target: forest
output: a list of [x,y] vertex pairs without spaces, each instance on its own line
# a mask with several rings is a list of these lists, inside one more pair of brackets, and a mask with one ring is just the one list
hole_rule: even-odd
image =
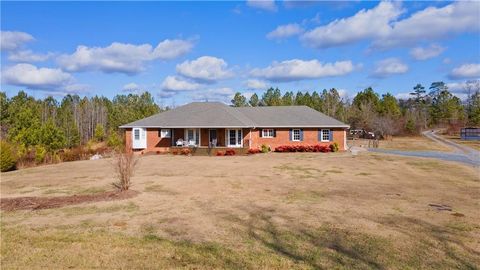
[[[170,109],[160,107],[149,92],[138,94],[117,95],[111,100],[103,96],[83,97],[76,95],[66,95],[60,101],[50,96],[43,99],[37,99],[20,90],[14,97],[7,97],[6,92],[0,92],[1,160],[1,170],[6,171],[14,168],[39,164],[84,159],[95,153],[102,153],[113,149],[122,150],[124,137],[118,126]],[[393,95],[388,93],[381,95],[369,87],[357,93],[352,99],[342,98],[335,88],[318,92],[298,91],[296,92],[270,88],[260,95],[254,94],[248,99],[238,91],[231,101],[231,106],[280,106],[305,105],[351,125],[352,129],[363,129],[374,132],[381,138],[387,138],[392,135],[415,135],[428,128],[442,126],[453,132],[464,126],[480,126],[480,80],[467,81],[463,89],[467,99],[462,100],[451,93],[444,82],[435,82],[427,87],[418,84],[412,87],[409,99],[398,99]]]

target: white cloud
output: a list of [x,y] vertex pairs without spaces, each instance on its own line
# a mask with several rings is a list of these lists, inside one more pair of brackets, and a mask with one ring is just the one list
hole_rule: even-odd
[[247,0],[247,5],[251,7],[260,9],[273,12],[278,10],[274,0]]
[[277,28],[266,35],[267,39],[282,39],[291,37],[297,35],[301,34],[304,30],[299,24],[293,23],[294,24],[281,25],[277,27]]
[[478,11],[480,7],[480,2],[472,1],[458,1],[440,8],[434,7],[430,7],[412,14],[412,15],[403,19],[399,19],[401,14],[405,11],[401,7],[400,2],[381,2],[374,8],[367,10],[363,9],[354,15],[346,18],[338,19],[326,25],[320,26],[302,35],[301,39],[307,45],[318,48],[325,48],[349,44],[365,40],[372,40],[372,48],[376,48],[385,49],[393,47],[409,45],[423,41],[432,41],[446,38],[454,34],[466,32],[475,32],[480,30],[480,25],[478,22]]
[[290,60],[279,62],[275,62],[271,65],[265,68],[256,68],[251,71],[252,76],[265,79],[276,82],[288,81],[292,81],[325,77],[346,75],[354,70],[354,66],[351,61],[338,61],[334,63],[322,63],[317,60],[306,61],[297,59]]
[[15,62],[28,62],[26,63],[33,62],[40,62],[45,61],[52,57],[54,53],[41,54],[37,54],[33,52],[30,50],[23,50],[21,51],[14,51],[9,54],[8,59],[9,60]]
[[368,10],[363,9],[351,17],[336,20],[324,26],[320,26],[312,30],[305,33],[301,38],[304,43],[310,46],[318,48],[326,48],[353,43],[368,38],[376,38],[382,36],[388,35],[391,29],[389,23],[398,18],[402,11],[398,3],[388,2],[380,2],[375,8]]
[[412,98],[412,94],[411,96],[410,93],[397,93],[395,96],[396,99],[400,99],[407,100],[410,98]]
[[440,8],[434,7],[429,7],[415,13],[406,19],[393,23],[392,28],[389,34],[374,42],[373,47],[384,48],[412,44],[419,41],[429,41],[442,39],[458,33],[480,31],[480,25],[478,19],[480,7],[480,2],[472,1],[458,1]]
[[480,78],[480,63],[472,63],[468,64],[464,64],[460,66],[453,69],[449,75],[450,79],[461,79],[476,78]]
[[206,83],[213,83],[219,80],[230,78],[233,74],[233,72],[227,68],[228,65],[223,59],[210,56],[203,56],[191,61],[186,61],[176,66],[176,69],[179,74],[185,77],[189,78]]
[[194,46],[189,41],[179,40],[167,40],[159,43],[155,49],[149,44],[135,45],[116,42],[107,47],[96,47],[78,46],[75,52],[70,55],[63,55],[58,58],[59,65],[66,70],[71,71],[85,71],[98,70],[109,73],[116,72],[131,74],[139,73],[144,70],[144,66],[146,62],[158,59],[163,60],[171,59],[182,55],[188,52]]
[[402,74],[407,72],[409,68],[408,67],[408,66],[399,59],[395,58],[387,58],[376,63],[376,67],[372,74],[373,77],[382,78],[397,74]]
[[38,68],[34,65],[21,63],[7,68],[2,72],[2,82],[6,84],[21,86],[26,87],[30,89],[47,89],[51,90],[60,88],[72,84],[73,78],[70,74],[66,73],[59,69],[45,68]]
[[254,89],[263,90],[267,88],[267,86],[266,82],[260,80],[254,79],[250,79],[245,82],[245,86],[249,89]]
[[137,84],[132,82],[132,83],[125,84],[122,88],[122,91],[125,92],[135,92],[139,91],[141,87]]
[[21,47],[26,43],[34,40],[33,36],[29,34],[24,32],[12,31],[1,31],[0,34],[0,44],[1,50],[15,50]]
[[164,80],[161,85],[162,89],[167,92],[184,91],[191,91],[199,89],[202,85],[195,83],[184,80],[184,79],[173,76],[167,76]]
[[225,88],[210,89],[203,91],[195,92],[195,93],[191,95],[192,99],[198,101],[217,101],[222,102],[229,103],[230,101],[233,97],[235,93],[236,92],[232,89],[227,87],[223,87]]
[[436,57],[437,56],[441,54],[445,49],[445,48],[437,44],[433,44],[428,47],[417,47],[413,48],[410,50],[410,54],[414,59],[419,60],[425,60]]
[[154,58],[156,58],[164,60],[173,59],[186,54],[186,53],[190,52],[194,45],[191,41],[181,40],[177,39],[173,40],[166,39],[158,44],[156,48],[154,49],[153,54]]

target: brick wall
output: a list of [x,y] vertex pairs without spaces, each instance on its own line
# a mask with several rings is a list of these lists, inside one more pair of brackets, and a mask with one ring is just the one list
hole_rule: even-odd
[[290,129],[286,128],[281,129],[279,128],[275,129],[276,131],[276,137],[272,138],[268,138],[260,137],[261,128],[251,130],[251,148],[255,148],[259,147],[263,144],[269,145],[272,149],[272,150],[276,147],[283,145],[313,145],[318,144],[325,145],[329,145],[334,142],[337,142],[340,150],[345,150],[344,140],[345,136],[345,131],[342,129],[330,129],[333,133],[333,141],[329,142],[322,142],[318,140],[318,128],[303,128],[303,141],[290,141],[289,132]]
[[[264,144],[269,145],[273,149],[278,146],[283,145],[314,145],[316,144],[329,145],[333,142],[337,142],[340,150],[345,150],[345,138],[346,134],[344,129],[331,129],[333,133],[333,141],[329,142],[322,142],[318,141],[318,129],[313,129],[303,128],[303,141],[290,141],[289,136],[289,129],[282,128],[284,129],[276,129],[276,137],[272,138],[268,138],[260,137],[261,129],[243,129],[243,143],[244,147],[257,148]],[[147,131],[147,148],[143,152],[154,152],[158,151],[163,152],[168,152],[171,145],[171,138],[160,138],[158,132],[159,129],[149,128]],[[218,146],[225,146],[225,135],[226,129],[218,128],[217,132]],[[125,134],[125,140],[127,149],[132,150],[132,129],[126,129]],[[201,129],[201,146],[208,146],[209,129]],[[180,138],[184,138],[184,129],[174,129],[173,136],[174,143]]]

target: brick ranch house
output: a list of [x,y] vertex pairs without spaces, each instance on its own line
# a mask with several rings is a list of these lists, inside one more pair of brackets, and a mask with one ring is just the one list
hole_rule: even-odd
[[340,150],[346,150],[346,130],[350,126],[306,106],[274,106],[252,107],[233,107],[217,102],[193,102],[177,108],[167,111],[121,126],[125,131],[126,149],[144,153],[153,152],[169,152],[186,147],[195,151],[205,149],[218,151],[227,148],[234,148],[239,152],[244,152],[251,148],[259,148],[263,144],[270,146],[273,150],[276,146],[287,145],[329,145],[334,142],[338,143]]

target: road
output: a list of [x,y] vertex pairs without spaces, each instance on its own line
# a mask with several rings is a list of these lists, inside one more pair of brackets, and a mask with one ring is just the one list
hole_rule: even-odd
[[427,151],[412,151],[390,150],[387,149],[371,148],[367,151],[399,155],[405,156],[422,157],[441,159],[442,160],[459,162],[478,167],[480,167],[480,151],[478,151],[469,147],[455,143],[455,142],[448,140],[436,134],[437,130],[429,130],[422,133],[424,136],[440,144],[442,144],[452,149],[454,152]]

